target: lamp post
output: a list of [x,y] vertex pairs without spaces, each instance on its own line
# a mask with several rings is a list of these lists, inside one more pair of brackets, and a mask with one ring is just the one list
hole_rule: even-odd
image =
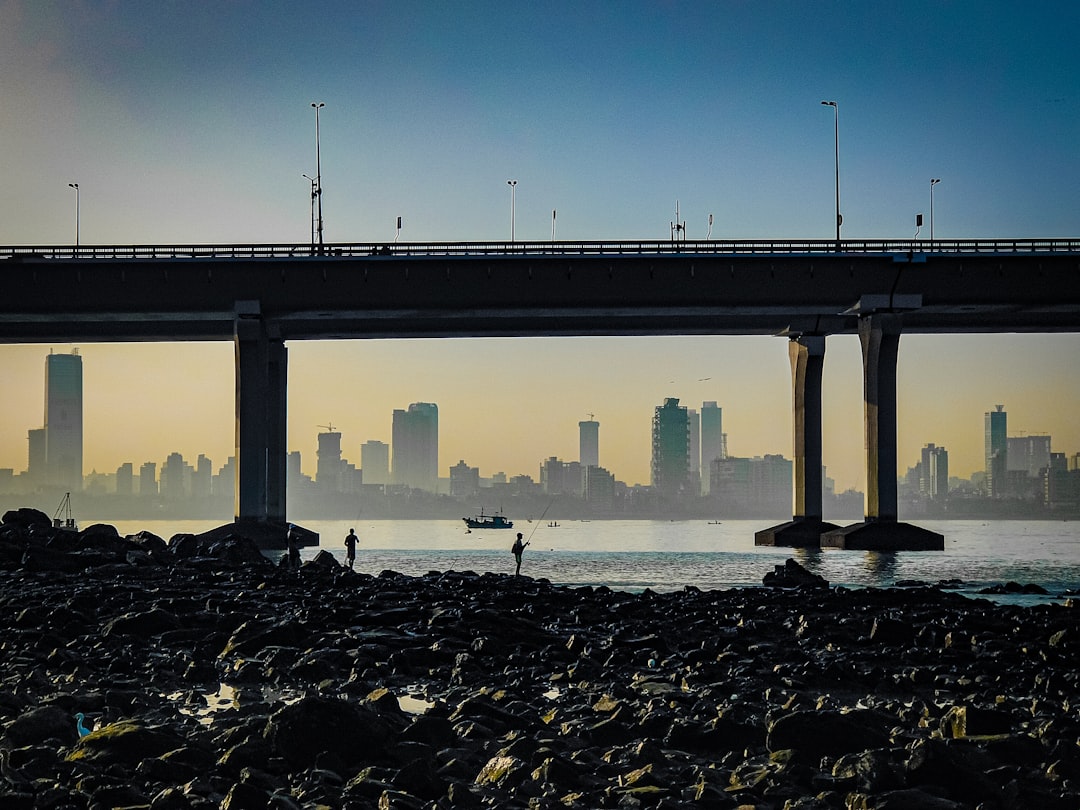
[[315,211],[317,192],[317,180],[305,174],[301,175],[310,182],[310,201],[309,220],[311,244],[314,246],[316,239],[316,228]]
[[317,200],[317,234],[320,253],[323,246],[323,224],[321,174],[320,124],[319,115],[320,109],[325,106],[323,102],[314,102],[310,105],[315,109],[316,115],[316,136],[317,158],[317,167],[315,183],[315,193]]
[[930,178],[930,237],[931,249],[933,249],[934,239],[934,186],[942,181],[940,178]]
[[80,243],[80,187],[78,183],[69,183],[68,185],[75,190],[76,196],[76,239],[75,244],[77,248]]
[[515,242],[515,215],[516,193],[516,186],[518,181],[515,179],[507,180],[507,184],[511,187],[511,243]]
[[837,248],[839,251],[842,219],[840,211],[839,161],[838,111],[838,105],[836,101],[826,101],[823,100],[820,104],[834,108],[834,120],[835,166],[835,197],[836,219],[836,236]]

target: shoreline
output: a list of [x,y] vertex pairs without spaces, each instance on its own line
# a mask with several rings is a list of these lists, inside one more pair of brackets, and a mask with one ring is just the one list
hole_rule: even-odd
[[[824,585],[793,564],[779,587],[629,593],[602,587],[562,587],[524,576],[436,570],[421,576],[351,572],[324,552],[294,571],[276,566],[239,538],[204,545],[142,538],[140,553],[72,572],[33,570],[0,559],[3,673],[0,683],[0,798],[5,806],[185,808],[449,808],[754,807],[760,810],[822,810],[834,808],[1075,808],[1080,800],[1080,650],[1076,603],[1023,608],[990,604],[931,587],[846,589]],[[81,712],[96,730],[80,739],[74,715]]]

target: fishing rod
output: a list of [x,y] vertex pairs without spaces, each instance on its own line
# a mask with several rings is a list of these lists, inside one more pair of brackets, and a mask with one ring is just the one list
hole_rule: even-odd
[[526,543],[531,542],[531,539],[536,530],[542,522],[547,512],[550,508],[557,496],[553,496],[551,500],[543,512],[527,538]]

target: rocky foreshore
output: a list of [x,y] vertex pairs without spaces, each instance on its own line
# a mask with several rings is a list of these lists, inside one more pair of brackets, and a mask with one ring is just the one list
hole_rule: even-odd
[[417,576],[349,571],[324,552],[295,571],[275,564],[243,537],[119,537],[110,526],[60,533],[21,510],[5,514],[0,533],[0,808],[230,808],[697,808],[941,810],[948,808],[1076,810],[1080,802],[1080,613],[1074,605],[1004,606],[927,586],[853,590],[828,586],[790,561],[758,588],[633,594],[601,588],[566,588],[526,577],[449,571]]

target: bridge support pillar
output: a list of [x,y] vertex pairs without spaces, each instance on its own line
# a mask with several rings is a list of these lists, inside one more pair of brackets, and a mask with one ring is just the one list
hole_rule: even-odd
[[236,475],[235,498],[235,518],[237,522],[285,524],[286,465],[287,350],[282,339],[269,333],[259,311],[258,302],[237,302],[234,334],[236,391],[235,396]]
[[898,521],[896,428],[897,424],[896,391],[896,368],[901,328],[901,315],[892,311],[861,316],[858,321],[863,363],[865,440],[867,467],[867,510],[864,522],[822,533],[821,547],[869,550],[943,550],[944,536],[919,527]]
[[819,547],[821,533],[839,528],[835,524],[823,522],[822,495],[822,427],[821,386],[826,340],[825,335],[805,335],[790,338],[788,346],[792,375],[794,433],[794,507],[792,521],[755,532],[755,545],[767,546]]

